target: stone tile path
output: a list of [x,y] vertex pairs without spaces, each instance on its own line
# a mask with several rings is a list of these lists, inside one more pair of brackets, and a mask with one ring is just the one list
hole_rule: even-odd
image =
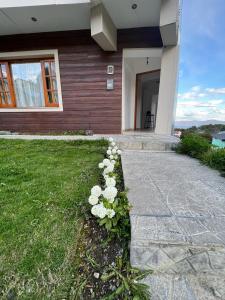
[[145,280],[152,289],[152,300],[206,300],[225,299],[225,179],[216,172],[202,165],[196,160],[175,153],[163,152],[159,153],[147,151],[127,151],[122,152],[122,160],[125,183],[129,190],[128,198],[133,207],[131,211],[132,238],[131,243],[131,262],[133,266],[151,269],[155,272]]

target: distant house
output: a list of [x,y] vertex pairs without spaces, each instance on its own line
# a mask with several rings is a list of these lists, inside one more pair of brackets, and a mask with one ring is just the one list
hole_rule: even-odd
[[214,135],[213,136],[212,144],[216,146],[221,148],[225,148],[225,131],[222,131]]

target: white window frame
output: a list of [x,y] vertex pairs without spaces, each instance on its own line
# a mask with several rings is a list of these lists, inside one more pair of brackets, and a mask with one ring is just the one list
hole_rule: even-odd
[[0,113],[5,112],[37,112],[52,112],[63,111],[62,93],[60,75],[60,73],[58,51],[57,49],[52,49],[48,50],[44,50],[26,51],[10,52],[6,52],[0,53],[0,60],[4,60],[17,59],[25,59],[36,58],[40,58],[44,57],[45,58],[49,56],[50,57],[54,56],[56,75],[58,94],[58,99],[59,105],[58,107],[54,107],[26,108],[0,108]]

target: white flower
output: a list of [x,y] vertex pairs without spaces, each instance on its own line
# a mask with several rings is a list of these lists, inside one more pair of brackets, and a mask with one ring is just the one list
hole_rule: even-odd
[[110,155],[109,159],[110,157],[110,160],[113,160],[114,156],[112,155]]
[[105,198],[111,203],[113,202],[115,197],[116,197],[117,193],[118,192],[116,187],[110,186],[111,187],[107,187],[103,192],[104,199]]
[[113,159],[112,161],[111,159],[111,163],[114,164],[117,162]]
[[98,213],[98,217],[102,219],[107,215],[107,210],[104,206],[103,208],[99,209]]
[[104,163],[102,162],[103,163],[99,163],[99,165],[98,165],[100,169],[103,169],[104,167]]
[[103,203],[99,203],[101,204],[94,205],[91,210],[91,213],[95,216],[97,216],[102,219],[107,215],[107,210],[104,206]]
[[102,194],[102,191],[100,186],[97,185],[95,186],[91,189],[91,195],[98,197]]
[[108,187],[112,186],[110,187],[114,187],[116,184],[116,182],[114,178],[107,178],[106,181],[106,186]]
[[103,175],[103,176],[105,180],[105,182],[108,177],[109,179],[109,175],[105,174],[107,175]]
[[112,147],[110,146],[109,145],[108,150],[112,150]]
[[111,155],[112,153],[112,151],[111,150],[107,150],[107,155]]
[[120,155],[121,155],[122,151],[121,153],[121,150],[117,150],[117,154]]
[[114,149],[118,150],[118,147],[116,146],[115,145]]
[[103,163],[105,166],[109,166],[111,163],[109,159],[105,159],[104,158]]
[[113,142],[114,141],[112,137],[110,137],[109,140],[109,142]]
[[116,145],[115,142],[112,142],[111,145],[112,146],[114,147]]
[[113,218],[115,215],[115,211],[112,209],[107,209],[107,215],[109,218]]
[[118,155],[115,155],[114,158],[116,161],[118,159]]
[[90,195],[89,199],[88,200],[89,204],[94,205],[96,205],[98,202],[98,197],[94,196],[95,195]]
[[98,210],[98,205],[94,205],[91,210],[91,213],[95,216],[97,216]]
[[114,147],[112,150],[112,154],[116,154],[117,152],[117,151]]
[[114,164],[109,164],[111,165],[107,166],[107,169],[106,167],[103,173],[103,175],[105,175],[109,173],[113,172],[114,168]]
[[103,203],[100,203],[98,206],[98,213],[97,211],[98,218],[99,216],[102,220],[107,214],[107,209],[105,208]]

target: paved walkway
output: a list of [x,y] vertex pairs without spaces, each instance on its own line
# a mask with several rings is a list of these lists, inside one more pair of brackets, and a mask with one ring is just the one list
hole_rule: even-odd
[[198,161],[175,153],[164,152],[132,151],[123,151],[122,160],[125,183],[129,190],[128,196],[133,208],[131,212],[132,237],[131,244],[131,265],[143,268],[149,268],[154,270],[154,274],[146,279],[152,290],[152,300],[206,300],[225,299],[225,179],[218,174],[218,172],[201,165]]

